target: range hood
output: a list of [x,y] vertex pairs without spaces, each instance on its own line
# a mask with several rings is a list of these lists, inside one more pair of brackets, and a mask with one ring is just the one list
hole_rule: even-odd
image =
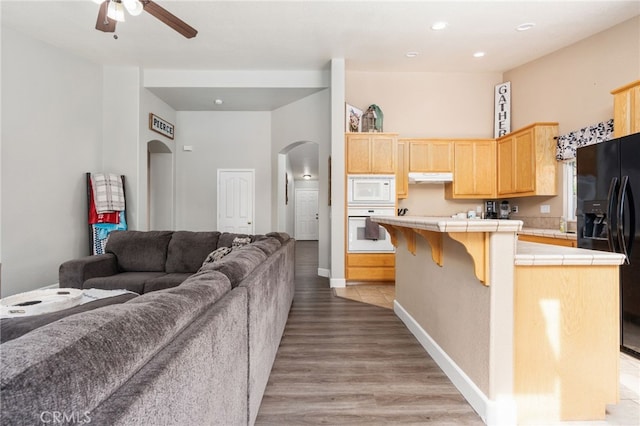
[[446,172],[432,173],[418,173],[414,172],[408,174],[409,184],[433,184],[451,182],[453,181],[453,173]]

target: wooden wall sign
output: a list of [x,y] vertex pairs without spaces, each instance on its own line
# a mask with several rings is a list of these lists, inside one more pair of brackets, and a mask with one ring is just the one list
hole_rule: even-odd
[[511,90],[510,82],[506,82],[495,86],[494,126],[494,137],[497,138],[505,135],[511,132],[511,108],[510,106]]
[[175,131],[174,125],[168,122],[156,115],[150,112],[149,117],[149,129],[158,133],[164,136],[173,140],[174,138],[174,129]]

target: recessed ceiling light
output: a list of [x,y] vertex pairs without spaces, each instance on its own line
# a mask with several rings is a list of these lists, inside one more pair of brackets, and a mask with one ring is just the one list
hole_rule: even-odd
[[419,54],[419,53],[415,51],[411,51],[406,53],[406,57],[410,58],[414,58],[418,56]]
[[440,22],[434,22],[436,23],[432,24],[431,29],[437,31],[445,29],[448,25],[448,23],[443,21],[438,21]]
[[215,99],[214,102],[216,105],[221,105],[223,104],[223,100],[221,99]]
[[523,23],[516,27],[516,30],[519,31],[524,31],[528,30],[532,28],[537,24],[534,23]]
[[477,52],[476,52],[472,55],[476,58],[480,58],[485,56],[485,52],[479,51]]

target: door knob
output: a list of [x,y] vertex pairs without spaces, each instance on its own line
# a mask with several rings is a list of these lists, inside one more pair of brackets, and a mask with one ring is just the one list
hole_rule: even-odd
[[253,222],[248,222],[246,223],[250,225],[252,223]]

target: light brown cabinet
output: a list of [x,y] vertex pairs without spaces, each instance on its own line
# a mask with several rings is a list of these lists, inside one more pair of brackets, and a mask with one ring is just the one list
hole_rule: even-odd
[[535,235],[519,234],[518,236],[518,240],[523,241],[539,243],[549,244],[561,246],[572,247],[577,247],[577,240],[575,239],[556,238],[552,237]]
[[640,132],[640,80],[639,80],[614,90],[611,92],[614,96],[614,137],[620,137],[635,133]]
[[398,199],[406,199],[408,196],[408,161],[409,159],[407,143],[405,139],[399,139],[397,143],[397,162],[396,185],[396,194]]
[[346,280],[353,281],[391,281],[395,280],[395,254],[391,253],[380,253],[376,254],[346,254]]
[[539,195],[550,196],[557,195],[556,178],[557,161],[555,157],[556,149],[556,139],[558,132],[558,123],[536,123],[497,139],[497,197],[515,197]]
[[453,172],[453,141],[441,139],[404,139],[408,144],[409,156],[408,154],[409,162],[408,168],[409,172]]
[[453,182],[445,184],[445,199],[474,199],[495,198],[496,194],[496,141],[492,139],[477,139],[475,140],[456,140],[453,145],[454,156],[453,173]]
[[397,161],[397,133],[347,133],[345,141],[346,149],[346,170],[347,174],[395,174]]

